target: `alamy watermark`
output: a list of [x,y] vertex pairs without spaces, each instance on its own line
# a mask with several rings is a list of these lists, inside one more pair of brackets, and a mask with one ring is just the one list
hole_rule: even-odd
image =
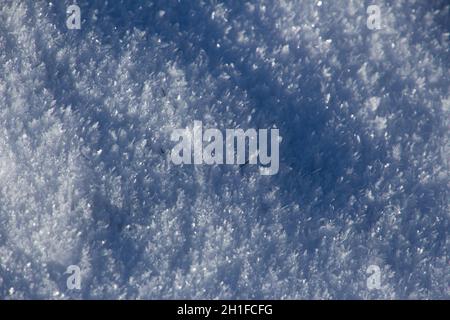
[[[223,133],[219,130],[214,128],[210,128],[203,131],[203,125],[202,121],[194,121],[194,128],[176,129],[171,133],[171,141],[179,142],[173,148],[171,154],[171,160],[174,165],[187,164],[193,164],[197,165],[204,164],[211,165],[215,164],[240,165],[244,165],[248,164],[253,165],[258,164],[258,159],[261,166],[259,169],[262,175],[274,175],[278,173],[279,167],[279,146],[281,139],[279,133],[279,129],[248,129],[245,131],[242,129],[225,129],[225,140]],[[268,142],[270,134],[270,156]]]
[[66,24],[67,28],[71,30],[80,30],[81,28],[81,11],[79,6],[75,4],[71,4],[73,5],[68,6],[66,11],[67,15]]
[[373,30],[380,30],[381,28],[381,11],[379,6],[377,5],[369,5],[367,8],[366,12],[368,15],[366,23],[368,29]]
[[74,290],[75,289],[80,290],[81,288],[81,270],[79,266],[75,265],[71,265],[67,267],[65,274],[69,274],[69,275],[66,281],[67,288],[70,290]]
[[379,266],[377,265],[369,265],[366,270],[366,273],[369,274],[368,278],[366,279],[366,283],[368,290],[377,290],[381,289],[381,270]]

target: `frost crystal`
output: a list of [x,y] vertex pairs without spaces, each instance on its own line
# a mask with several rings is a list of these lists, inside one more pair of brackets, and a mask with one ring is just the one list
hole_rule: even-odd
[[[80,29],[68,29],[65,22],[70,1],[3,0],[0,9],[0,299],[185,298],[450,298],[449,227],[450,151],[449,6],[447,1],[379,1],[381,28],[368,29],[365,1],[262,0],[254,1],[76,1],[81,11]],[[279,174],[264,177],[253,166],[174,166],[168,161],[171,131],[191,124],[200,119],[208,128],[279,128],[281,136]],[[65,271],[72,264],[81,269],[81,289],[68,290]],[[377,266],[375,275],[366,273],[369,266]],[[368,288],[368,278],[381,281]]]

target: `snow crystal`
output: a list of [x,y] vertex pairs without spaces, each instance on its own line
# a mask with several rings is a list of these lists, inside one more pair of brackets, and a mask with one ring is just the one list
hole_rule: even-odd
[[[236,1],[92,1],[76,0],[81,10],[81,30],[67,30],[66,9],[74,1],[3,0],[0,13],[0,299],[194,298],[450,298],[449,228],[450,150],[449,6],[447,1],[379,1],[382,22],[380,30],[368,30],[365,1],[266,0]],[[175,166],[169,161],[170,132],[189,125],[198,119],[211,128],[279,128],[284,143],[280,144],[280,167],[277,176],[262,176],[253,166]],[[66,268],[71,265],[80,266],[81,290],[68,290]],[[379,289],[371,290],[366,285],[368,266],[379,266],[381,281]]]

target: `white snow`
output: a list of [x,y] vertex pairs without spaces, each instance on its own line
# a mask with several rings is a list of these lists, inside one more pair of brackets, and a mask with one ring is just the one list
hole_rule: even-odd
[[[367,29],[364,1],[293,0],[215,1],[162,0],[150,1],[77,1],[82,13],[82,30],[66,30],[66,9],[73,1],[0,0],[0,299],[131,298],[449,298],[450,262],[449,89],[449,4],[445,1],[379,1],[384,28],[375,32]],[[279,128],[284,143],[280,144],[280,170],[276,176],[263,176],[252,166],[173,166],[168,159],[171,131],[191,125],[195,119],[212,128]],[[64,273],[69,265],[78,265],[82,272],[81,290],[68,290]],[[377,264],[382,270],[381,290],[367,290],[366,267]]]

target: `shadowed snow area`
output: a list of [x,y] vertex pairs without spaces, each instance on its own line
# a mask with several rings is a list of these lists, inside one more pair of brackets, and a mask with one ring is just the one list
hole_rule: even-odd
[[[66,9],[73,1],[0,0],[0,299],[73,298],[159,298],[339,298],[450,298],[449,220],[450,94],[450,6],[447,1],[384,1],[243,0],[78,1],[82,18],[81,30],[66,29]],[[258,166],[206,165],[173,165],[169,160],[171,130],[192,126],[195,119],[210,128],[279,128],[281,137],[279,174],[272,176],[259,175]],[[81,290],[68,290],[64,273],[69,265],[79,265],[82,273]],[[368,30],[366,7],[377,3],[381,8],[382,30]],[[368,291],[366,269],[371,264],[381,267],[381,289]]]

